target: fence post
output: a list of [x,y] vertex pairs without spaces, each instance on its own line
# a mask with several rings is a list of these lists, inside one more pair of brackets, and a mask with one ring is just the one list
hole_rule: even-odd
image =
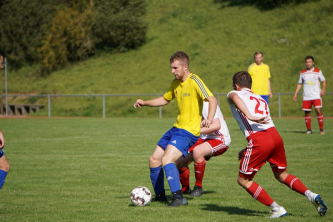
[[103,93],[103,118],[105,118],[105,96]]
[[48,118],[51,118],[51,106],[50,99],[50,95],[48,95]]
[[6,100],[6,118],[8,115],[8,101],[7,86],[7,58],[5,58],[5,86]]
[[278,93],[279,103],[279,119],[281,119],[281,102],[280,93]]

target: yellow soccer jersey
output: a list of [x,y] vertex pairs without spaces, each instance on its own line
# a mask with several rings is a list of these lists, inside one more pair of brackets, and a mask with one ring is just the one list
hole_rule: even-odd
[[176,97],[179,111],[177,118],[177,122],[173,125],[175,127],[186,130],[196,136],[200,136],[200,127],[202,115],[203,100],[213,95],[200,78],[196,75],[191,73],[187,79],[183,83],[179,80],[175,79],[171,84],[169,91],[164,94],[164,98],[170,101]]
[[268,79],[271,78],[269,67],[269,66],[263,63],[259,66],[255,63],[254,63],[249,66],[248,71],[252,78],[252,84],[251,91],[256,94],[261,95],[269,95],[268,84]]

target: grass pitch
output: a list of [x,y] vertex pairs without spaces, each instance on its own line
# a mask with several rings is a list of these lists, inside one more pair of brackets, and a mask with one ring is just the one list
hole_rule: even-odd
[[[229,150],[220,157],[212,158],[207,164],[203,186],[205,192],[203,196],[194,199],[188,198],[189,205],[176,208],[167,208],[161,203],[153,203],[145,207],[137,207],[132,205],[129,197],[131,190],[137,186],[145,186],[152,190],[149,174],[148,159],[158,140],[174,123],[175,118],[111,118],[107,119],[89,118],[61,118],[57,119],[0,119],[0,125],[5,137],[5,153],[11,165],[11,170],[6,179],[6,183],[0,191],[0,221],[257,221],[268,221],[270,209],[252,198],[236,182],[239,163],[237,159],[237,152],[246,146],[246,141],[234,119],[226,119],[230,131],[232,142]],[[333,217],[330,210],[333,205],[332,172],[333,119],[325,119],[325,135],[320,135],[315,117],[312,122],[314,134],[304,135],[305,125],[303,119],[274,119],[275,124],[285,143],[288,166],[288,172],[300,178],[303,183],[314,192],[321,194],[329,209],[327,215],[321,218],[307,198],[289,189],[275,180],[267,163],[256,176],[255,181],[263,187],[277,203],[285,207],[288,212],[287,216],[278,221],[333,221]],[[191,168],[191,188],[194,184],[193,163]],[[169,200],[171,197],[169,187],[165,181]]]

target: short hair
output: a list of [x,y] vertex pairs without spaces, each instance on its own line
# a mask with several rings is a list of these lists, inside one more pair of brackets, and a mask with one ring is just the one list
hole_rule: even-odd
[[250,75],[247,71],[240,71],[236,73],[233,76],[233,85],[237,84],[238,85],[241,87],[246,87],[250,89],[251,89],[252,83],[252,79]]
[[260,51],[256,51],[254,54],[254,59],[256,55],[261,54],[263,57],[263,53]]
[[170,59],[170,64],[177,60],[180,61],[184,62],[183,63],[188,65],[189,67],[189,58],[187,54],[185,52],[181,51],[178,51],[172,55]]
[[305,57],[305,61],[309,59],[312,59],[313,63],[315,61],[313,57],[314,56],[309,55]]

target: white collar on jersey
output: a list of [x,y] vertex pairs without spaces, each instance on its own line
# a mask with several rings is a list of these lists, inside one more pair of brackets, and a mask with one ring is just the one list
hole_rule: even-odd
[[249,88],[242,88],[241,91],[247,91],[253,93]]

